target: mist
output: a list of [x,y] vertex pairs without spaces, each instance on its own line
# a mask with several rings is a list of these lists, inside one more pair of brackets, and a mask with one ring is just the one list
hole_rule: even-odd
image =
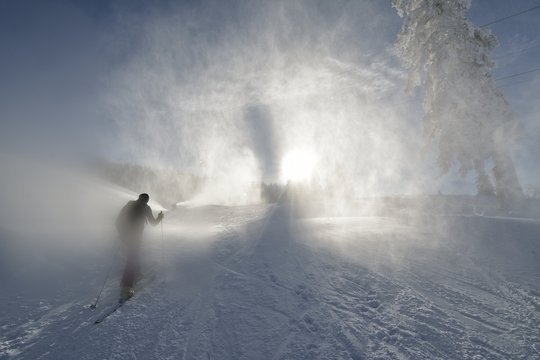
[[339,202],[364,196],[399,192],[414,193],[424,188],[432,173],[422,157],[420,111],[404,91],[405,74],[393,52],[395,33],[394,14],[384,10],[390,6],[379,2],[233,2],[227,6],[211,3],[173,6],[164,13],[150,13],[126,19],[121,28],[136,27],[142,38],[127,64],[111,78],[109,90],[104,94],[111,115],[119,129],[119,142],[129,158],[150,165],[171,165],[191,171],[209,180],[193,201],[223,204],[246,204],[260,201],[258,187],[260,182],[286,183],[287,176],[281,173],[283,160],[290,152],[304,152],[313,157],[315,164],[306,181],[316,185]]
[[177,1],[117,0],[97,1],[59,0],[0,2],[0,336],[0,359],[178,358],[190,359],[485,359],[536,358],[540,351],[540,335],[529,330],[539,328],[540,183],[537,162],[540,106],[533,99],[539,84],[536,71],[524,80],[519,73],[537,66],[538,6],[531,0],[516,2],[484,0],[226,0]]

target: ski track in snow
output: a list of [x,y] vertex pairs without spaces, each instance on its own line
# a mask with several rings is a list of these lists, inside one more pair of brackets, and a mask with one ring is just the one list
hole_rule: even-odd
[[[85,308],[93,299],[79,298],[40,313],[28,315],[23,323],[1,326],[0,358],[31,359],[318,359],[540,359],[540,305],[539,224],[512,224],[506,219],[456,217],[447,219],[449,232],[428,223],[412,224],[400,219],[370,218],[294,220],[289,208],[275,206],[211,207],[196,211],[208,215],[208,227],[215,230],[203,240],[209,246],[201,250],[187,233],[168,233],[162,275],[102,323],[92,325],[101,310],[115,301],[115,280],[111,282],[97,312]],[[188,209],[168,214],[167,225],[189,222]],[[23,304],[2,302],[11,311],[21,311]],[[514,257],[520,254],[531,257],[527,261]]]

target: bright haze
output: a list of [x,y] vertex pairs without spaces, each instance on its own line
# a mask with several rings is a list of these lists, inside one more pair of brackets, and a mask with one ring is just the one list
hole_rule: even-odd
[[[432,152],[422,148],[422,94],[405,93],[406,73],[393,48],[402,23],[390,1],[228,1],[7,1],[0,4],[0,149],[3,153],[63,157],[94,157],[155,167],[171,167],[209,179],[197,197],[203,202],[242,204],[257,201],[259,182],[310,182],[330,191],[337,189],[350,198],[383,194],[438,193],[474,193],[474,177],[460,177],[456,169],[441,177]],[[538,153],[538,72],[501,82],[501,88],[527,131],[514,150],[516,166],[522,185],[535,184],[538,173],[533,154]],[[493,76],[502,77],[534,68],[540,50],[535,25],[539,14],[532,13],[491,26],[501,45],[493,54],[499,65]],[[478,25],[534,5],[535,1],[521,0],[517,2],[474,0],[468,19]]]
[[[0,359],[298,359],[497,359],[540,359],[540,125],[540,64],[540,0],[0,0]],[[147,192],[153,217],[164,211],[163,222],[150,226],[135,221],[142,207],[124,206]],[[138,278],[134,288],[127,286],[130,278]]]

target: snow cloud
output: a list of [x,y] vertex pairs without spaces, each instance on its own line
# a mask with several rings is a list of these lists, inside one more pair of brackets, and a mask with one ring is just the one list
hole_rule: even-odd
[[311,181],[326,190],[345,187],[349,197],[362,196],[391,191],[416,190],[421,187],[420,124],[418,110],[403,91],[405,75],[393,53],[392,46],[398,26],[389,4],[377,2],[274,1],[270,2],[232,2],[225,6],[214,2],[174,7],[166,11],[125,18],[124,29],[138,28],[142,39],[126,65],[113,76],[106,98],[121,135],[121,146],[128,156],[150,164],[171,163],[211,179],[207,191],[213,194],[227,192],[226,199],[215,199],[219,203],[244,203],[258,200],[253,185],[263,181],[279,181],[282,161],[289,153],[309,149],[318,160]]

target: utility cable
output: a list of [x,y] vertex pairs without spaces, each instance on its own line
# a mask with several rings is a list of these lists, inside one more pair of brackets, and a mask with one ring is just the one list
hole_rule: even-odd
[[527,74],[535,72],[540,71],[540,68],[535,68],[537,69],[533,69],[526,71],[510,75],[494,79],[497,81],[504,80],[516,77]]
[[481,28],[489,26],[499,22],[521,15],[526,13],[540,8],[540,5],[538,5],[533,7],[508,16],[497,19],[485,24],[480,26]]

